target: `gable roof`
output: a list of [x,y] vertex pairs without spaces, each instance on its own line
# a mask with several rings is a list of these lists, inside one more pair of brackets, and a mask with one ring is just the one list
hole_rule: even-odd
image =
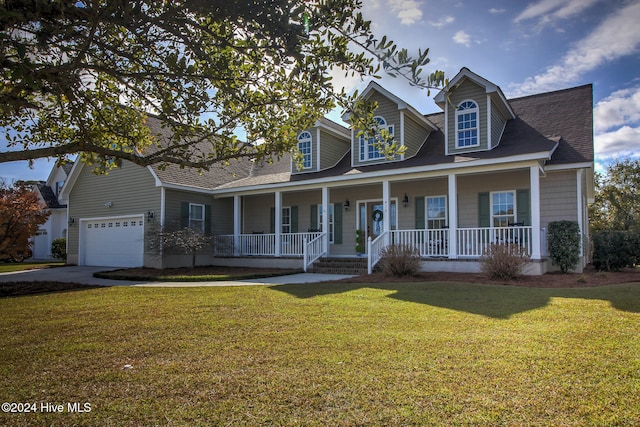
[[54,192],[51,187],[47,185],[43,182],[39,182],[36,186],[43,200],[48,208],[52,209],[61,208],[65,208],[67,205],[60,204]]
[[499,145],[492,150],[469,153],[462,155],[446,155],[444,133],[440,129],[444,129],[444,112],[426,115],[428,120],[436,125],[439,129],[431,133],[416,155],[403,161],[352,167],[349,156],[345,156],[335,167],[325,170],[301,175],[288,173],[277,164],[264,166],[259,172],[241,180],[230,182],[217,188],[217,190],[226,190],[272,184],[301,183],[318,179],[355,177],[362,174],[384,172],[391,173],[400,173],[409,168],[424,170],[456,167],[473,160],[498,162],[509,159],[536,159],[555,165],[593,162],[592,111],[592,85],[588,85],[509,100],[517,117],[507,122]]

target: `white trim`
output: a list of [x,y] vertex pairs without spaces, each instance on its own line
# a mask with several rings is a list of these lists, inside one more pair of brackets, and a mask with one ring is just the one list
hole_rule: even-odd
[[541,233],[540,197],[540,168],[533,165],[530,169],[530,210],[532,233],[532,251],[531,258],[535,260],[539,260],[543,251],[541,247],[542,241],[540,233]]
[[198,193],[211,194],[216,190],[213,189],[209,189],[201,187],[194,187],[186,185],[175,184],[167,183],[163,183],[159,186],[169,189],[184,191],[194,192]]
[[[455,146],[456,153],[460,150],[468,150],[471,148],[476,148],[481,146],[480,117],[480,110],[479,103],[472,99],[465,99],[458,103],[458,107],[455,112],[454,126],[454,130]],[[465,114],[469,114],[474,113],[475,115],[476,127],[468,130],[476,129],[476,144],[466,145],[461,146],[460,141],[459,134],[460,130],[458,127],[458,117]],[[468,102],[472,103],[476,106],[467,110],[460,110],[459,106]],[[466,131],[463,128],[462,132]],[[486,148],[490,150],[490,147]],[[473,151],[478,151],[474,149]]]
[[281,255],[281,245],[282,223],[282,195],[280,191],[274,191],[275,204],[274,215],[275,249],[275,256],[278,257]]
[[448,120],[449,112],[449,106],[448,97],[445,97],[445,106],[444,111],[445,117],[444,115],[445,123],[444,137],[445,151],[445,155],[448,156],[449,154],[449,146],[448,142],[449,130],[449,118]]
[[576,171],[576,184],[577,214],[580,236],[580,256],[584,256],[583,249],[583,236],[584,232],[583,215],[582,203],[583,199],[582,183],[584,172],[581,168]]
[[[307,130],[305,130],[298,133],[296,137],[296,145],[297,151],[303,155],[303,160],[302,162],[303,166],[303,170],[313,170],[313,136],[311,132]],[[309,144],[309,166],[304,166],[304,154],[300,148],[300,144],[303,142]],[[308,134],[308,138],[300,139],[304,134]]]
[[[320,129],[318,126],[316,129],[316,166],[315,170],[319,172],[321,167],[320,164],[321,158],[320,139],[321,141],[320,133]],[[313,163],[313,158],[312,160],[312,165]]]
[[[192,221],[197,221],[197,222],[201,221],[201,224],[200,231],[204,233],[205,231],[206,215],[206,211],[205,204],[197,203],[189,203],[189,207],[188,224],[189,228],[193,228],[192,225]],[[201,207],[202,211],[202,219],[192,218],[192,207],[197,207]]]
[[355,152],[356,144],[358,144],[358,149],[359,147],[359,143],[360,142],[356,143],[355,138],[355,130],[351,128],[351,150],[349,150],[351,154],[351,167],[355,167],[355,159],[356,155]]
[[435,221],[440,219],[434,218],[430,219],[428,215],[429,208],[428,203],[428,199],[445,198],[445,216],[444,218],[445,222],[445,226],[449,226],[449,216],[448,195],[444,194],[437,195],[432,195],[424,196],[425,204],[424,202],[425,208],[425,229],[429,230],[428,223],[429,220]]
[[[490,220],[490,225],[489,223],[490,228],[495,228],[494,223],[494,216],[500,217],[513,216],[514,219],[513,222],[518,222],[517,213],[518,212],[517,205],[517,190],[500,190],[498,191],[493,191],[489,192],[490,202],[490,210],[489,214]],[[503,194],[505,193],[511,193],[513,197],[513,215],[502,214],[504,215],[493,215],[494,210],[493,195],[498,194]],[[499,226],[498,228],[507,227],[508,225],[503,226]]]
[[492,143],[492,116],[491,99],[490,95],[487,94],[487,146],[490,151],[493,148]]
[[153,177],[155,182],[155,186],[157,187],[162,186],[163,183],[162,182],[159,178],[158,176],[151,166],[147,166],[146,168],[147,168]]
[[[404,147],[405,145],[405,128],[404,111],[400,111],[400,125],[399,123],[400,129],[400,147]],[[405,160],[405,156],[403,152],[400,157],[400,160]]]
[[[355,204],[356,208],[356,229],[359,229],[361,221],[360,214],[360,204],[369,204],[377,202],[383,202],[383,198],[372,198],[368,199],[360,199],[356,200]],[[396,220],[395,224],[391,224],[390,223],[391,227],[395,226],[397,230],[398,224],[398,212],[399,214],[398,205],[399,202],[398,197],[389,197],[390,205],[396,205]],[[371,225],[369,222],[369,218],[367,217],[366,225],[367,227]],[[364,235],[365,239],[365,248],[366,246],[366,234]],[[391,219],[389,217],[389,222]]]
[[332,133],[336,136],[345,138],[345,140],[349,138],[350,129],[339,124],[329,119],[322,117],[321,119],[317,120],[314,126],[315,127],[324,129],[331,133]]
[[449,259],[457,259],[457,235],[458,223],[457,190],[457,178],[456,174],[448,174],[448,196],[449,224]]
[[[83,225],[84,223],[94,221],[115,220],[123,218],[140,218],[143,222],[142,231],[144,237],[144,230],[146,226],[145,215],[143,214],[132,214],[128,215],[107,216],[97,217],[79,218],[75,223],[78,228],[78,265],[85,265],[86,259],[86,255],[84,245],[85,233]],[[142,255],[144,264],[144,259],[145,249],[143,244],[143,253]],[[67,239],[67,249],[69,244],[70,239]]]
[[303,183],[297,182],[286,182],[254,185],[245,187],[236,187],[212,190],[211,193],[215,195],[222,195],[231,193],[258,194],[264,194],[266,190],[275,188],[294,189],[304,189],[328,183],[330,187],[335,187],[372,182],[379,182],[379,177],[398,177],[397,181],[403,181],[415,178],[441,176],[449,171],[453,171],[457,174],[467,174],[479,172],[491,172],[501,170],[525,168],[529,166],[515,164],[522,162],[545,160],[549,159],[549,151],[528,154],[494,159],[470,160],[452,164],[440,164],[431,166],[426,170],[425,166],[419,166],[389,170],[384,170],[344,175],[308,180]]
[[160,187],[161,192],[160,211],[160,226],[164,226],[165,222],[166,210],[166,190],[164,187]]
[[323,240],[323,251],[328,255],[329,248],[328,244],[330,232],[329,209],[330,200],[328,187],[323,186],[321,191],[322,207],[321,206],[322,214],[322,229],[325,234],[326,232],[327,238]]
[[584,162],[586,163],[573,163],[554,165],[546,165],[545,168],[548,171],[566,170],[573,169],[593,169],[593,163],[589,162],[589,163]]

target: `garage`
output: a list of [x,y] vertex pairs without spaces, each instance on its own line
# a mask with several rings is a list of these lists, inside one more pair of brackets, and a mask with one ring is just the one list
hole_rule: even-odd
[[80,221],[81,230],[80,265],[97,266],[130,267],[139,267],[143,265],[144,243],[144,216],[133,216],[93,219]]

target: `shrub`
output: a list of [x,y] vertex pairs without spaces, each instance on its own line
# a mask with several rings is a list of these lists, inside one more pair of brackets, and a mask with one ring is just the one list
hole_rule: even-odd
[[399,277],[415,275],[420,269],[420,255],[418,250],[414,246],[406,245],[390,245],[383,249],[381,259],[379,264],[383,273]]
[[522,270],[528,259],[527,253],[525,248],[519,245],[509,244],[491,244],[484,252],[481,262],[481,268],[484,273],[495,279],[507,280],[516,278],[521,274]]
[[593,258],[592,263],[597,270],[604,271],[614,271],[626,267],[632,267],[640,263],[640,234],[628,231],[603,231],[594,234],[592,239],[593,243]]
[[548,226],[548,239],[549,253],[553,264],[559,267],[563,274],[571,269],[575,269],[579,260],[581,236],[578,223],[574,221],[562,221],[549,222]]
[[66,261],[67,256],[66,249],[66,238],[57,238],[52,241],[51,250],[52,255],[54,258]]

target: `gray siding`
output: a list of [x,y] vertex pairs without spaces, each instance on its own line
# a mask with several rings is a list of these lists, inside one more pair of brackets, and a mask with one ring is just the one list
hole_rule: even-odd
[[541,227],[546,228],[549,222],[563,220],[578,221],[577,206],[577,194],[576,171],[564,171],[562,172],[548,172],[546,177],[541,177],[540,181],[541,205]]
[[409,113],[404,113],[404,141],[406,147],[405,158],[414,157],[426,139],[430,132],[422,125]]
[[493,100],[491,102],[491,147],[494,148],[499,144],[502,133],[507,120],[506,119],[499,108],[498,108]]
[[[451,103],[447,103],[448,111],[448,152],[451,154],[466,152],[470,152],[487,149],[487,108],[486,93],[485,89],[466,78],[463,83],[452,91],[450,95]],[[457,132],[456,131],[456,106],[465,100],[472,100],[478,105],[479,111],[479,139],[480,145],[472,148],[456,149]]]
[[[170,228],[175,227],[180,227],[181,223],[181,206],[183,202],[207,205],[213,205],[213,197],[210,195],[199,193],[193,193],[185,191],[173,190],[167,189],[165,192],[165,226]],[[212,210],[212,217],[213,215],[213,208]]]
[[323,129],[320,129],[321,148],[320,169],[326,169],[336,165],[341,158],[348,152],[350,143],[349,139],[340,138],[332,133],[330,133]]
[[228,234],[232,234],[234,229],[234,207],[233,198],[224,198],[214,199],[212,206],[212,233],[216,235]]
[[[375,116],[383,117],[386,121],[388,126],[393,124],[394,128],[394,136],[399,139],[400,125],[400,112],[398,109],[398,105],[382,95],[376,92],[374,92],[370,98],[370,100],[374,100],[378,102],[378,108],[375,113]],[[388,160],[384,158],[366,161],[360,161],[360,144],[359,137],[355,136],[353,143],[354,163],[355,166],[387,162]],[[353,134],[357,135],[358,131]]]
[[[155,187],[155,181],[149,169],[124,161],[121,168],[112,170],[106,175],[93,175],[91,166],[84,166],[74,186],[69,199],[69,217],[75,218],[75,225],[68,227],[68,246],[69,262],[78,262],[79,229],[80,219],[146,214],[149,211],[154,211],[156,216],[153,221],[159,220],[160,215],[161,191],[159,187]],[[152,223],[145,219],[145,227],[148,228]],[[111,207],[105,207],[106,202],[112,202]]]

